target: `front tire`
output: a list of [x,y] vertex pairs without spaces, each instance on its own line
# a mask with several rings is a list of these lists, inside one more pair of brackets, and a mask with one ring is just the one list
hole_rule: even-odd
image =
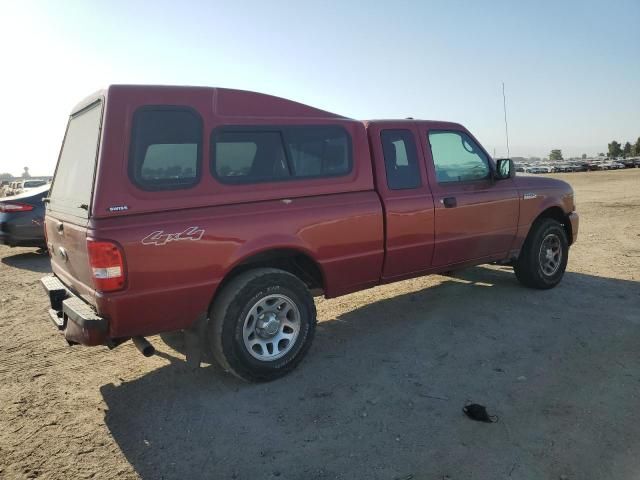
[[223,288],[211,309],[208,337],[216,360],[225,369],[243,380],[255,382],[274,380],[292,371],[304,357],[312,343],[316,324],[316,311],[313,299],[304,283],[295,276],[285,271],[271,268],[259,268],[242,273],[233,279]]
[[566,231],[558,221],[550,218],[543,218],[534,224],[514,265],[514,270],[517,278],[525,286],[538,289],[549,289],[554,287],[561,281],[567,265],[569,248]]

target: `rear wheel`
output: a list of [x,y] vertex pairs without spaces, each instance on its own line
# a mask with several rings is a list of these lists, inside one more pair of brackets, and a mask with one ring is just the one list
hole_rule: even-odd
[[519,281],[526,286],[539,289],[547,289],[555,287],[561,280],[566,269],[569,247],[566,233],[562,225],[556,220],[549,218],[543,218],[534,224],[514,265],[515,274]]
[[209,340],[215,357],[224,369],[247,381],[268,381],[281,377],[295,368],[309,349],[315,332],[316,312],[313,299],[304,283],[292,274],[282,270],[267,268],[261,268],[242,273],[228,283],[221,292],[210,311]]

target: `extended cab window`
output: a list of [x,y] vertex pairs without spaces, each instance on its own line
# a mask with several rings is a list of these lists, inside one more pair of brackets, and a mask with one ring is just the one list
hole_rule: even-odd
[[433,131],[428,134],[437,179],[438,183],[458,182],[479,180],[488,178],[490,171],[488,158],[478,145],[465,133],[454,131]]
[[413,135],[410,130],[382,130],[381,136],[388,187],[392,190],[409,189],[417,188],[421,186],[420,174],[415,143]]
[[129,163],[130,174],[134,182],[143,189],[150,190],[185,188],[195,185],[199,177],[200,154],[202,146],[202,121],[198,114],[187,108],[154,106],[141,108],[134,114]]
[[215,130],[212,134],[211,166],[213,174],[224,183],[254,183],[299,178],[325,177],[348,174],[351,170],[351,141],[346,131],[340,127],[328,126],[313,126],[293,127],[223,127]]

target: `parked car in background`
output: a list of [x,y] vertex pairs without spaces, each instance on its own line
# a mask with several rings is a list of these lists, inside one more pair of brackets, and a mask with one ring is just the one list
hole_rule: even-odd
[[46,248],[44,225],[45,206],[44,201],[49,191],[49,184],[35,188],[32,188],[25,192],[0,199],[0,243],[13,247],[20,246]]
[[7,192],[9,188],[10,182],[7,180],[2,180],[4,181],[0,181],[0,197],[3,197],[7,195]]

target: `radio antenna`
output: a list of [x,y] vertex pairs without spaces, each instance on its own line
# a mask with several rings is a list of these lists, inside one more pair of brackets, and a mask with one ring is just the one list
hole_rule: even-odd
[[503,104],[504,114],[505,130],[506,140],[507,154],[507,158],[511,158],[510,157],[509,141],[508,130],[507,116],[506,105],[505,85],[503,81],[502,84]]

